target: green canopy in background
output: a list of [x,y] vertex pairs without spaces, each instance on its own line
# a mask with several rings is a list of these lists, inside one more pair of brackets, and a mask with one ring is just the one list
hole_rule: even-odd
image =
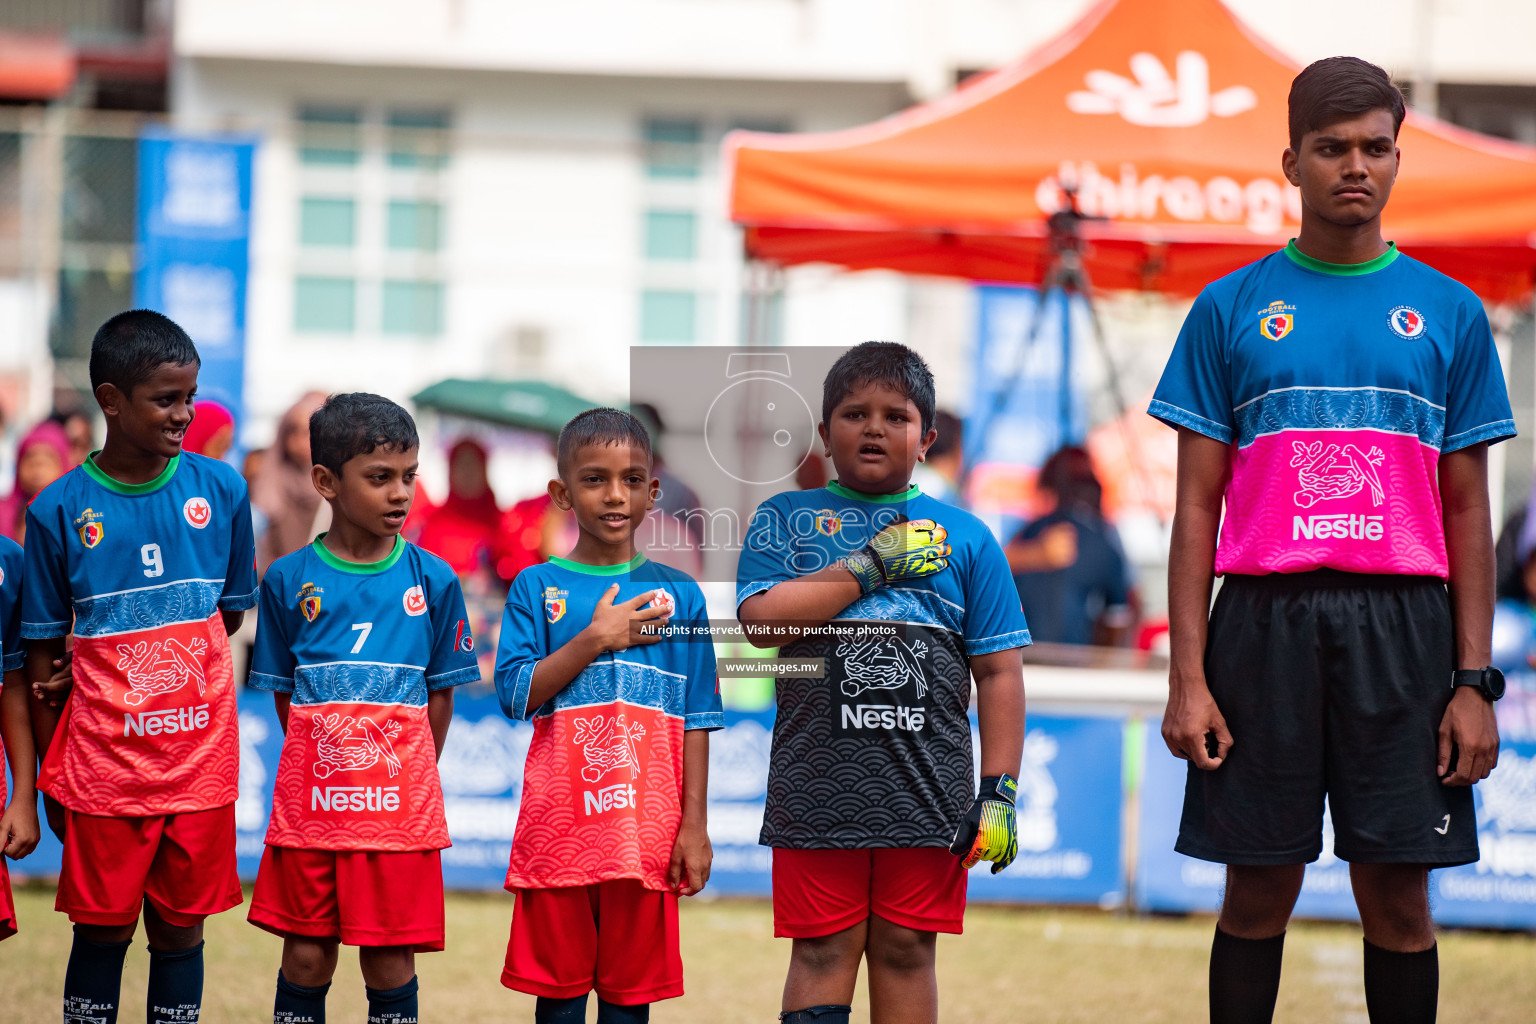
[[554,435],[575,415],[600,405],[557,386],[538,381],[511,381],[447,379],[430,386],[413,396],[412,400],[419,409],[430,409],[443,414],[481,420],[506,426]]

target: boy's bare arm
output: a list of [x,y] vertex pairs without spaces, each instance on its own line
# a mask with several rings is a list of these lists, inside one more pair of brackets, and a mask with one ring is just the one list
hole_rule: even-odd
[[241,627],[244,615],[244,610],[221,610],[220,615],[227,636],[233,636]]
[[429,724],[433,737],[436,758],[440,758],[452,720],[454,704],[454,693],[452,687],[429,692],[427,712]]
[[291,705],[292,694],[274,691],[273,695],[275,708],[282,730],[286,736],[287,730],[289,713]]
[[[1449,565],[1449,588],[1456,643],[1456,669],[1479,669],[1491,663],[1491,639],[1495,592],[1494,552],[1487,482],[1487,444],[1476,444],[1442,456],[1438,468],[1443,511],[1443,525]],[[1475,687],[1457,687],[1440,723],[1437,772],[1445,785],[1472,785],[1486,777],[1498,763],[1499,737],[1494,707]],[[1453,744],[1459,753],[1453,769],[1451,758]]]
[[36,751],[45,753],[48,749],[59,721],[62,717],[63,689],[55,682],[56,676],[55,662],[64,660],[66,652],[66,637],[57,637],[40,640],[29,640],[25,669],[26,677],[36,698],[31,707],[31,722]]
[[800,637],[807,631],[823,626],[862,595],[861,586],[850,571],[838,564],[805,576],[776,584],[770,590],[751,596],[740,605],[738,615],[749,642],[760,648],[778,647]]
[[634,645],[647,645],[659,641],[663,637],[639,635],[636,630],[639,624],[663,618],[669,609],[659,606],[641,611],[640,606],[652,600],[656,592],[648,591],[617,605],[613,600],[619,589],[617,583],[608,588],[594,611],[591,623],[568,642],[538,662],[535,668],[526,705],[530,713],[551,699],[600,654],[612,650],[623,650]]
[[1023,681],[1021,648],[1013,648],[989,654],[972,656],[970,663],[977,690],[977,709],[981,747],[980,773],[983,778],[1007,774],[1017,780],[1020,769],[1025,728],[1025,694]]
[[684,732],[682,821],[672,854],[668,875],[669,884],[682,895],[693,896],[704,888],[709,878],[712,860],[712,849],[707,831],[707,793],[709,754],[709,732],[703,729],[695,729]]
[[0,852],[14,859],[25,857],[34,849],[40,837],[40,829],[36,812],[36,757],[30,721],[27,681],[23,670],[14,670],[4,674],[3,687],[0,691],[0,730],[12,774],[12,783],[9,807],[0,808]]

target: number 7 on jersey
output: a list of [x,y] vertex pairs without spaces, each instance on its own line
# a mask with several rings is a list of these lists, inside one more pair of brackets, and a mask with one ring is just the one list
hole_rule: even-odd
[[366,622],[352,624],[351,629],[354,631],[361,631],[360,635],[351,649],[350,654],[356,654],[360,653],[370,634],[373,627],[373,622]]

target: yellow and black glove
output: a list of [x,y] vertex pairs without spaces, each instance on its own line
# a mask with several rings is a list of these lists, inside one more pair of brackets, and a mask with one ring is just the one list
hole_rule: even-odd
[[1017,824],[1015,806],[1017,783],[1011,776],[1005,774],[997,777],[983,777],[978,794],[966,816],[957,828],[950,850],[956,855],[963,857],[963,865],[967,870],[982,861],[992,861],[991,873],[996,874],[1012,863],[1017,853]]
[[931,519],[909,520],[901,516],[881,530],[864,548],[845,559],[844,565],[859,583],[864,594],[894,582],[930,576],[947,568],[951,549],[945,528]]

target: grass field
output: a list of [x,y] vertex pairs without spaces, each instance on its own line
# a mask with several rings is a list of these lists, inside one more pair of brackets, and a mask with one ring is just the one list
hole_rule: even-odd
[[[1052,1022],[1195,1022],[1205,1020],[1205,974],[1212,919],[1130,918],[1096,911],[971,907],[964,937],[943,937],[938,945],[942,1020]],[[768,904],[748,901],[683,902],[682,937],[688,996],[657,1005],[651,1018],[660,1024],[775,1021],[789,942],[772,939]],[[424,1022],[532,1022],[533,999],[501,988],[498,982],[512,902],[508,895],[449,895],[448,952],[418,958]],[[1439,1020],[1448,1024],[1527,1024],[1536,1014],[1536,936],[1449,931],[1441,936],[1442,992]],[[1361,941],[1355,927],[1297,922],[1290,930],[1277,1021],[1366,1023],[1360,977]],[[70,934],[67,920],[52,911],[52,889],[30,885],[15,892],[23,932],[0,945],[4,983],[0,1020],[56,1021]],[[246,924],[240,909],[209,922],[204,1020],[212,1024],[268,1021],[281,940]],[[355,953],[345,951],[327,1009],[331,1022],[361,1022],[366,1011]],[[147,954],[140,939],[128,957],[120,1021],[142,1021]],[[853,1019],[867,1022],[868,1014],[858,1006]]]

